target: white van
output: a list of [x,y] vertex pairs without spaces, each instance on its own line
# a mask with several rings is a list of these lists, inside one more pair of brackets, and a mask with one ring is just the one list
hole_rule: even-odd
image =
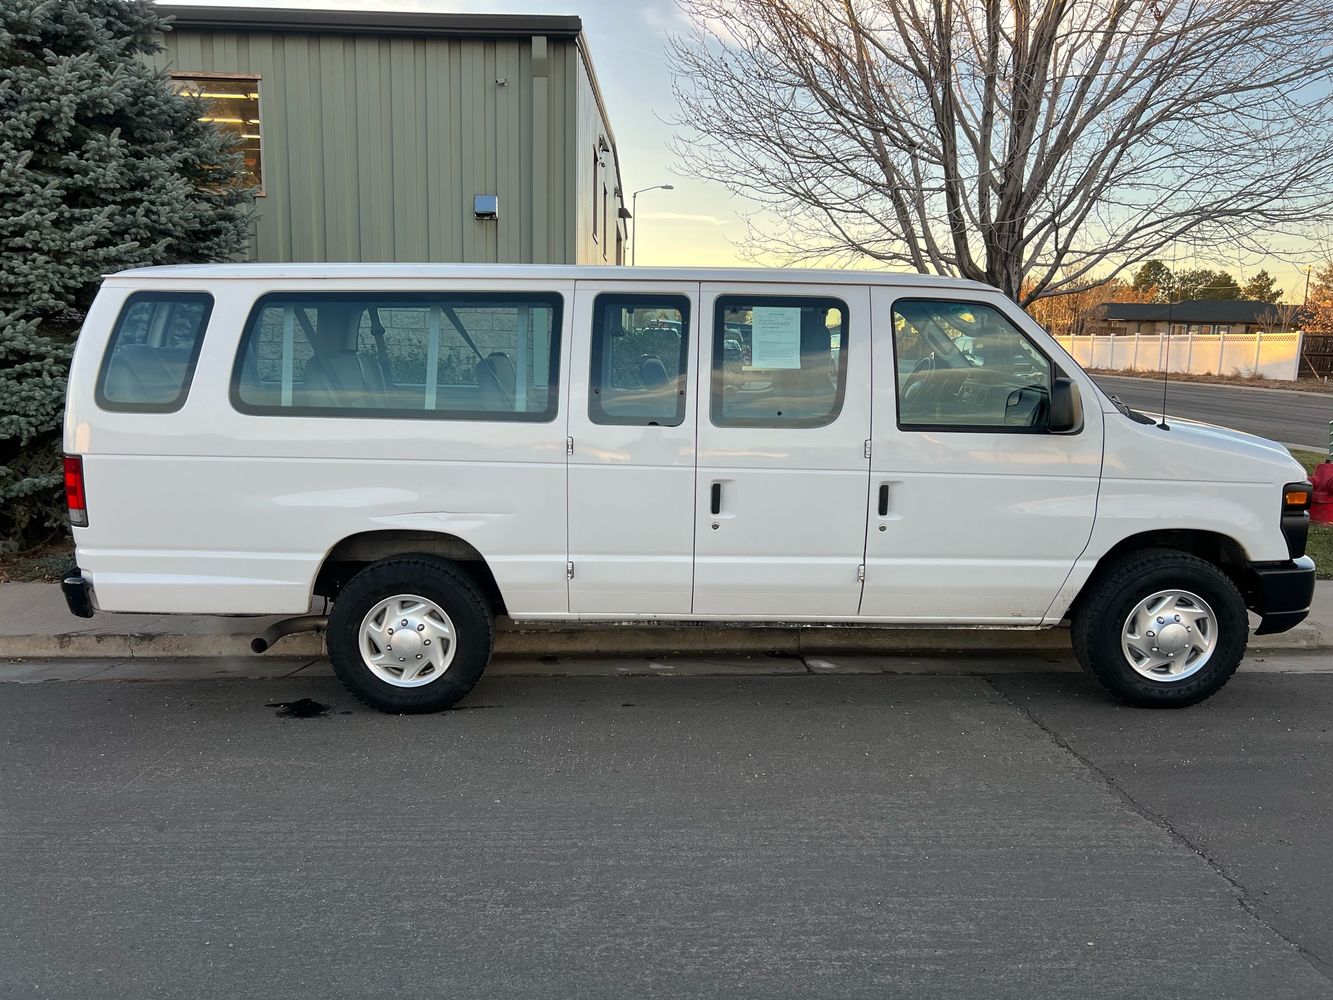
[[[325,624],[332,663],[347,687],[374,707],[399,712],[440,710],[463,698],[487,666],[497,613],[525,622],[631,621],[808,622],[906,626],[1043,627],[1071,621],[1077,658],[1109,691],[1138,706],[1186,706],[1220,689],[1243,658],[1252,610],[1263,634],[1291,629],[1309,613],[1315,566],[1304,554],[1311,491],[1301,467],[1280,444],[1188,421],[1162,425],[1106,397],[1047,333],[992,287],[920,276],[837,272],[358,264],[188,266],[131,270],[106,278],[85,323],[72,364],[65,432],[67,490],[80,570],[64,583],[71,611],[298,616],[255,640],[259,650],[284,633]],[[308,614],[317,598],[333,600],[328,619]]]

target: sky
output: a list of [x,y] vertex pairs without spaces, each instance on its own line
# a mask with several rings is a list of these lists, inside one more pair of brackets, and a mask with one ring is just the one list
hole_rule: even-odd
[[[653,190],[639,195],[636,219],[637,264],[713,266],[779,264],[778,259],[752,259],[744,254],[748,229],[745,217],[753,214],[762,227],[767,211],[746,200],[730,195],[722,185],[689,178],[668,147],[674,131],[670,123],[678,109],[673,93],[666,37],[689,28],[674,0],[555,0],[545,3],[528,0],[265,0],[170,0],[175,3],[332,9],[575,14],[582,18],[590,52],[614,134],[625,193],[659,184],[673,184],[673,190]],[[1298,265],[1276,258],[1260,261],[1219,258],[1193,261],[1188,246],[1180,247],[1177,266],[1204,265],[1226,268],[1242,283],[1261,268],[1267,268],[1287,292],[1288,301],[1301,301],[1306,277]]]

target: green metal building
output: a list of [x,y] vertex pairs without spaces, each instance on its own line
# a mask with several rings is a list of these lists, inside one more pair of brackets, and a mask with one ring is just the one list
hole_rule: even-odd
[[257,261],[403,261],[614,264],[624,262],[625,218],[616,147],[578,16],[405,13],[159,5],[175,21],[156,59],[181,89],[204,95],[212,121],[241,135],[251,179],[260,189],[251,255]]

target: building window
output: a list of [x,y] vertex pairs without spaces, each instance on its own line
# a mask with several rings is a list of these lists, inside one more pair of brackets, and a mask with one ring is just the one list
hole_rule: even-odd
[[1231,326],[1228,324],[1222,324],[1217,327],[1217,333],[1224,336],[1231,334]]
[[201,119],[235,135],[244,159],[244,184],[262,189],[262,153],[259,78],[251,76],[219,76],[200,74],[173,74],[172,82],[178,92],[201,98],[207,105],[207,110]]

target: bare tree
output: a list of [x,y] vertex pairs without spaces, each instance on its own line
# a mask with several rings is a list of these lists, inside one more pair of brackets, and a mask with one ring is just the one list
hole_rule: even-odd
[[777,250],[794,262],[861,258],[985,281],[1023,303],[1108,280],[1186,237],[1195,247],[1257,252],[1278,233],[1299,234],[1333,212],[1333,2],[1317,0],[679,0],[695,30],[671,40],[681,107],[675,148],[687,171],[775,209],[777,228],[752,227],[755,250]]
[[1302,310],[1301,305],[1297,303],[1291,304],[1273,303],[1257,316],[1257,324],[1260,332],[1264,334],[1289,333],[1299,329]]

